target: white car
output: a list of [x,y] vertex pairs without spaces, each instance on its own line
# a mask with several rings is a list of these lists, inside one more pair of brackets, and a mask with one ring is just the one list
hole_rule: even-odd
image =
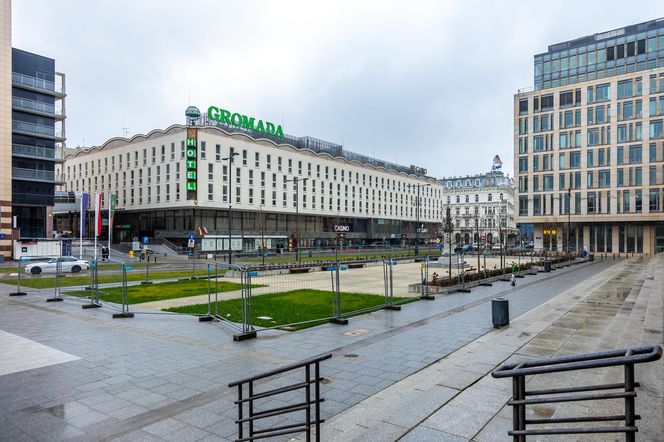
[[63,256],[63,257],[53,258],[45,262],[31,264],[25,265],[25,272],[35,275],[40,274],[43,272],[48,272],[55,273],[57,268],[58,262],[60,260],[61,272],[65,272],[78,273],[82,270],[88,269],[89,262],[84,260],[80,260],[74,257]]

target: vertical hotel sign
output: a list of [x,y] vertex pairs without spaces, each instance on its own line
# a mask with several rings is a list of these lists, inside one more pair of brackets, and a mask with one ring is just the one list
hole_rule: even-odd
[[186,180],[187,200],[197,200],[197,168],[198,154],[197,131],[197,127],[187,127],[187,137],[185,142],[186,154]]

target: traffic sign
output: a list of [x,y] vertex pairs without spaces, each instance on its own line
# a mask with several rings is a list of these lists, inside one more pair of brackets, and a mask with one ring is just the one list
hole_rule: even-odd
[[193,240],[194,239],[194,235],[192,232],[189,236],[189,240]]

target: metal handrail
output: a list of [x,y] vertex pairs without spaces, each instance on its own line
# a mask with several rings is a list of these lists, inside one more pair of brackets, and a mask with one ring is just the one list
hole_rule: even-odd
[[658,345],[650,345],[629,349],[614,350],[587,354],[566,356],[555,358],[549,358],[512,364],[503,365],[492,372],[492,376],[497,378],[539,374],[584,369],[640,363],[650,362],[660,359],[662,355],[662,348]]
[[[289,434],[305,432],[307,442],[311,440],[311,427],[315,425],[315,435],[316,441],[320,441],[320,424],[325,421],[320,416],[320,403],[325,401],[320,395],[320,383],[322,379],[320,375],[320,362],[331,358],[332,354],[326,354],[236,381],[228,384],[229,388],[238,387],[238,398],[234,403],[238,406],[238,418],[234,421],[238,426],[238,437],[235,441],[250,441]],[[255,382],[301,368],[305,368],[305,377],[303,381],[256,393],[254,390]],[[305,390],[304,402],[256,411],[254,401],[301,389]],[[254,421],[271,417],[292,413],[300,411],[305,411],[305,421],[296,423],[261,429],[254,429]],[[243,397],[244,385],[248,385],[248,397]],[[248,416],[244,416],[245,405],[248,409]],[[248,435],[245,437],[245,424],[248,428]],[[311,417],[313,405],[315,415]],[[312,385],[314,390],[312,399],[311,389]],[[312,365],[314,373],[312,377]]]
[[[635,399],[637,395],[635,388],[641,385],[634,380],[634,365],[659,360],[662,356],[662,347],[658,345],[650,345],[628,349],[624,349],[536,360],[504,365],[491,372],[494,378],[512,377],[513,397],[507,404],[513,407],[513,430],[508,432],[514,441],[525,442],[527,435],[547,435],[605,433],[625,433],[627,442],[633,442],[638,428],[635,423],[642,417],[635,413]],[[608,384],[526,391],[525,376],[607,367],[624,365],[624,382]],[[562,418],[526,419],[526,406],[539,404],[609,399],[625,399],[625,412],[621,415],[568,417]],[[611,421],[624,421],[624,426],[598,427],[550,428],[527,429],[527,424],[549,424],[595,422],[609,422]],[[569,393],[592,392],[621,389],[624,391],[560,396],[548,396]],[[527,396],[545,396],[526,399]]]

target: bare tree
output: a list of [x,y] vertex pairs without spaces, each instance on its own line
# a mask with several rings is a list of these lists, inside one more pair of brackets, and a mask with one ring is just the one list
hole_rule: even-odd
[[442,230],[447,236],[447,241],[449,253],[448,261],[449,265],[448,274],[451,279],[451,274],[452,266],[451,262],[452,250],[452,235],[454,231],[454,225],[452,220],[451,209],[448,201],[445,211],[445,216],[442,221]]
[[479,207],[476,206],[474,209],[474,212],[472,216],[474,235],[476,240],[477,246],[477,272],[479,276],[480,270],[480,256],[481,252],[480,249],[481,231],[481,226],[482,218],[479,211]]

